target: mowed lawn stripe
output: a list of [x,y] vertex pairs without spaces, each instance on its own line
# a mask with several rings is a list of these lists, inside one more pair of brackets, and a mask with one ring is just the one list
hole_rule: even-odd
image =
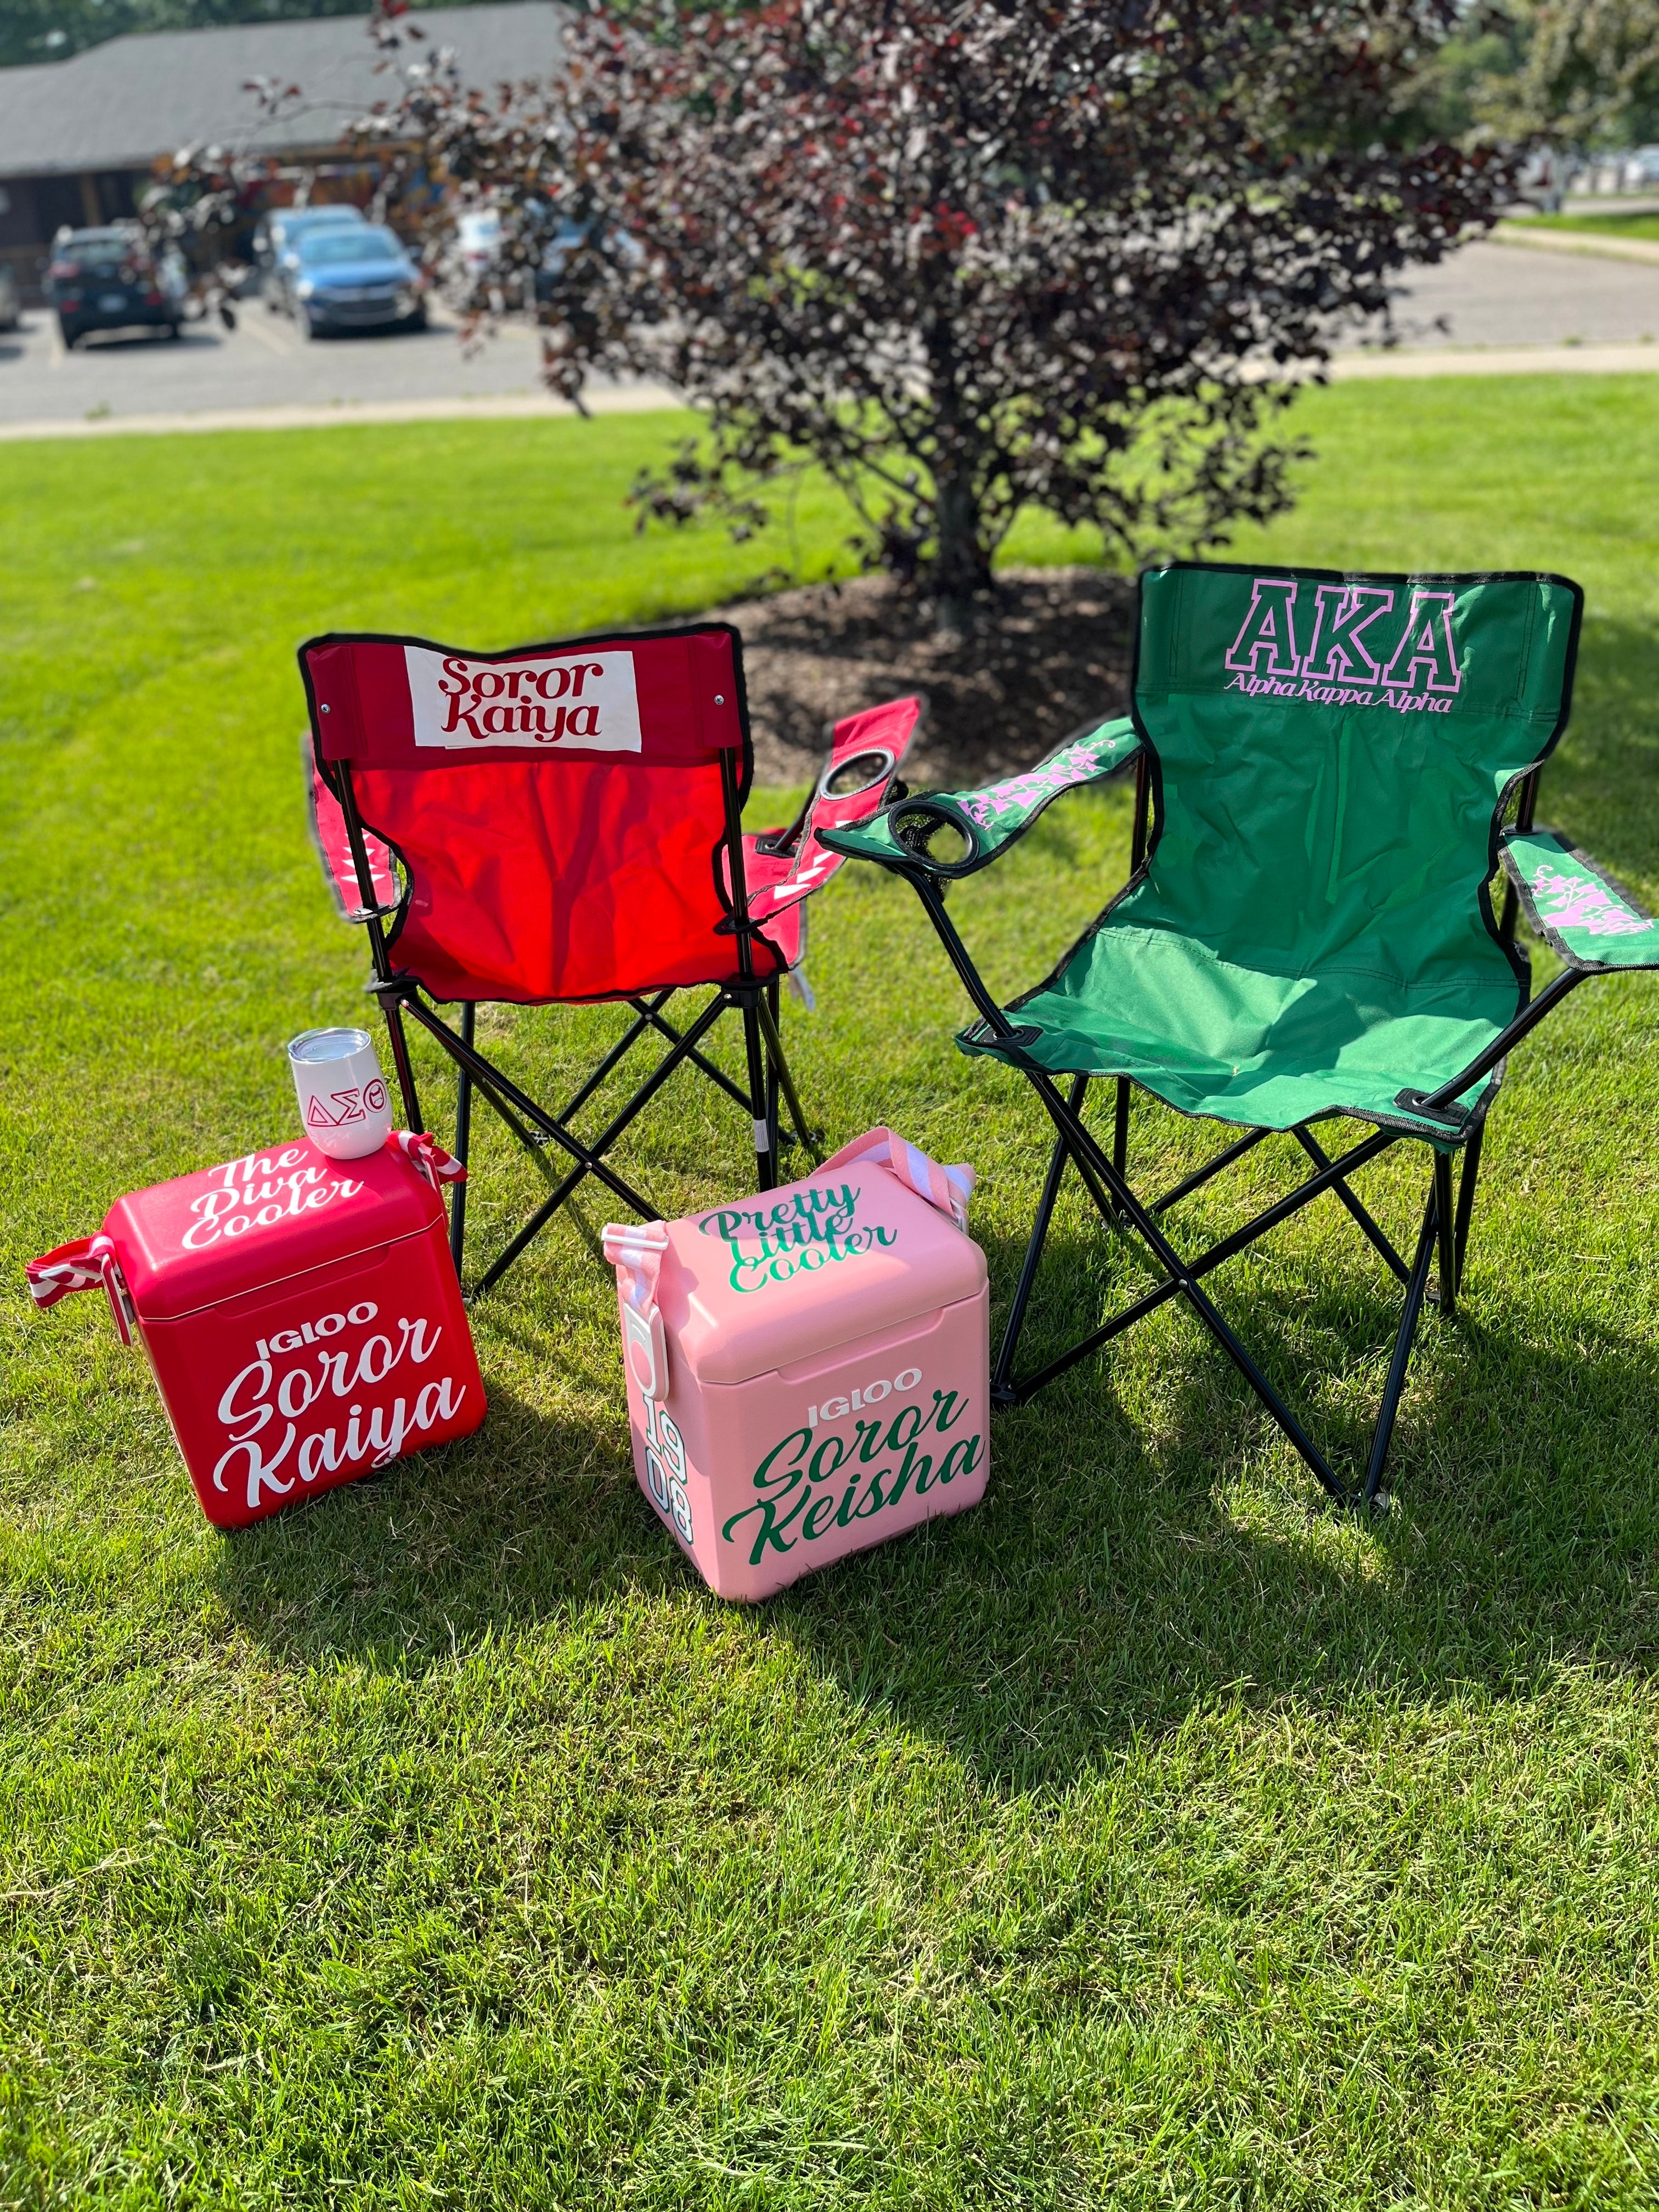
[[[689,611],[739,594],[792,546],[634,533],[622,495],[679,422],[415,426],[6,449],[0,470],[9,560],[0,716],[0,2203],[728,2207],[1652,2205],[1659,2193],[1654,1953],[1659,1933],[1656,986],[1644,977],[1590,984],[1517,1057],[1492,1121],[1462,1316],[1425,1322],[1392,1468],[1398,1510],[1375,1527],[1335,1518],[1208,1342],[1170,1308],[996,1429],[985,1505],[739,1613],[702,1591],[631,1480],[609,1278],[562,1222],[474,1316],[493,1411],[478,1437],[228,1541],[202,1523],[148,1376],[91,1297],[33,1315],[21,1267],[136,1185],[242,1152],[289,1127],[284,1038],[362,1009],[361,943],[331,917],[303,828],[295,643],[326,627],[386,627],[483,646]],[[1541,805],[1650,902],[1658,894],[1659,394],[1636,378],[1344,386],[1299,403],[1316,447],[1298,511],[1234,550],[1280,562],[1565,569],[1589,593],[1575,722]],[[904,887],[849,866],[819,902],[810,963],[821,1011],[785,1015],[811,1109],[836,1143],[878,1120],[982,1176],[974,1217],[1006,1300],[1046,1150],[1021,1085],[952,1049],[961,996]],[[1335,1206],[1316,1207],[1218,1278],[1223,1305],[1325,1438],[1353,1452],[1382,1382],[1396,1292]],[[1065,803],[952,905],[1000,988],[1035,981],[1122,875],[1128,811],[1120,790]],[[704,1085],[678,1085],[629,1156],[671,1212],[743,1187],[744,1134]],[[1034,1322],[1034,1356],[1147,1279],[1069,1193]],[[491,1048],[549,1091],[572,1080],[614,1014],[483,1013]],[[1290,1147],[1273,1144],[1173,1217],[1194,1247],[1290,1184]],[[480,1251],[534,1198],[534,1173],[487,1131],[472,1197]],[[1145,1108],[1133,1155],[1148,1181],[1195,1164],[1215,1133]],[[1390,1155],[1361,1186],[1398,1240],[1421,1204],[1419,1163]],[[809,489],[793,543],[814,566],[836,558],[848,518]],[[1085,557],[1083,537],[1033,521],[1007,549],[1021,560]]]

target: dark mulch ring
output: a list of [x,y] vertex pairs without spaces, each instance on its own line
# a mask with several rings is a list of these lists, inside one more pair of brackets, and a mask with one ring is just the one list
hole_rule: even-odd
[[795,785],[810,780],[823,757],[826,722],[918,689],[930,701],[927,722],[903,772],[913,789],[963,787],[1030,765],[1077,729],[1127,709],[1134,584],[1122,575],[1091,568],[1004,570],[998,577],[998,601],[963,639],[940,633],[932,605],[879,576],[811,586],[720,610],[742,629],[758,782]]

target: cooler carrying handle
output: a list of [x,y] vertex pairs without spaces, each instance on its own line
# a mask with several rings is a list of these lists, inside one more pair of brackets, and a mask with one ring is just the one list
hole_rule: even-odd
[[670,1395],[665,1334],[655,1298],[661,1260],[668,1249],[668,1231],[661,1220],[638,1224],[606,1224],[601,1236],[605,1258],[617,1268],[623,1300],[624,1357],[629,1373],[647,1398],[661,1404]]
[[37,1308],[44,1310],[71,1293],[103,1287],[107,1296],[120,1342],[130,1346],[137,1316],[112,1237],[101,1231],[94,1236],[74,1240],[27,1264],[25,1271],[27,1289]]
[[951,1219],[960,1231],[966,1231],[968,1205],[977,1180],[974,1168],[965,1164],[944,1166],[884,1126],[877,1126],[854,1139],[823,1163],[819,1173],[838,1167],[869,1163],[878,1164]]

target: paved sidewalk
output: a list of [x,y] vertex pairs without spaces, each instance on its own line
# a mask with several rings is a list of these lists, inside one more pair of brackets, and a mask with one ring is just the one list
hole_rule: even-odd
[[[1394,320],[1405,346],[1426,351],[1612,346],[1659,341],[1659,267],[1598,255],[1534,250],[1531,240],[1523,244],[1484,240],[1471,244],[1440,263],[1408,270],[1401,280]],[[1358,351],[1357,333],[1347,341],[1347,349]]]
[[1659,240],[1597,232],[1546,229],[1530,222],[1501,222],[1491,235],[1492,242],[1520,249],[1582,255],[1659,265]]
[[[548,394],[511,394],[492,397],[341,403],[326,405],[295,404],[182,412],[108,416],[80,420],[51,417],[0,423],[0,442],[88,439],[131,434],[175,434],[229,431],[334,428],[367,424],[457,420],[575,418],[580,410]],[[587,395],[587,411],[592,415],[657,411],[682,404],[667,387],[642,384],[632,387],[593,391]]]
[[1335,356],[1328,372],[1332,381],[1531,374],[1587,374],[1659,372],[1659,343],[1579,344],[1565,342],[1553,346],[1412,349],[1346,353]]

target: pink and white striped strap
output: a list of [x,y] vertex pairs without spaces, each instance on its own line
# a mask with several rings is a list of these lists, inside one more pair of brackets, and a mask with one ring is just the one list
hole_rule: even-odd
[[647,1312],[655,1305],[655,1293],[662,1259],[668,1248],[668,1231],[661,1221],[642,1224],[606,1224],[602,1231],[602,1248],[605,1260],[622,1272],[622,1288],[628,1303],[641,1313]]
[[968,1204],[976,1182],[975,1170],[965,1163],[945,1167],[884,1126],[866,1132],[825,1161],[817,1174],[839,1167],[873,1162],[879,1164],[943,1213],[947,1214],[959,1229],[966,1231]]
[[38,1309],[46,1310],[70,1294],[102,1286],[106,1292],[119,1338],[124,1344],[131,1345],[130,1296],[120,1271],[113,1241],[101,1231],[92,1237],[78,1239],[27,1264],[25,1273],[28,1291]]
[[441,1146],[430,1134],[398,1130],[392,1132],[391,1140],[422,1174],[435,1190],[442,1182],[465,1182],[467,1173],[465,1165]]

